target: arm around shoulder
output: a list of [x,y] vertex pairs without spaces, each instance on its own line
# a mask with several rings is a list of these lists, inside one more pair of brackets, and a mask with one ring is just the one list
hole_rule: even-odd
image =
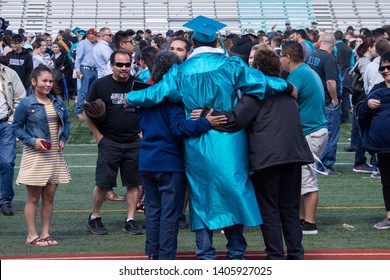
[[210,122],[205,118],[200,118],[196,120],[187,120],[186,118],[184,109],[181,104],[175,104],[171,103],[169,105],[170,123],[170,127],[173,134],[177,137],[183,138],[190,137],[198,137],[202,134],[208,131],[211,127]]
[[214,127],[212,127],[216,130],[223,132],[235,132],[245,128],[249,126],[251,122],[255,119],[261,107],[260,102],[256,96],[244,95],[243,96],[231,112],[227,112],[228,121],[226,125]]

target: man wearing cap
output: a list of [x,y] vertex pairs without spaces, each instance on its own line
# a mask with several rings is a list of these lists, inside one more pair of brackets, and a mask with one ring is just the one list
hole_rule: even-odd
[[33,32],[29,32],[26,34],[26,38],[27,37],[25,42],[23,46],[25,49],[29,49],[32,50],[33,48],[32,44],[35,40],[36,34]]
[[[216,252],[212,242],[213,230],[223,228],[227,241],[227,259],[243,259],[247,245],[243,233],[243,226],[256,226],[262,223],[253,188],[248,177],[248,161],[246,135],[244,130],[234,133],[221,133],[213,130],[201,136],[185,139],[184,148],[186,171],[190,189],[190,211],[191,229],[196,231],[197,259],[216,259]],[[253,68],[249,68],[243,60],[236,56],[226,57],[224,49],[216,48],[217,42],[216,32],[227,25],[202,16],[198,16],[183,26],[194,30],[193,40],[194,50],[190,57],[180,65],[174,65],[160,82],[144,90],[127,93],[126,101],[129,106],[140,106],[151,107],[166,99],[171,102],[183,102],[188,119],[192,110],[199,108],[206,108],[224,111],[231,110],[237,101],[237,91],[257,95],[260,99],[275,91],[282,92],[287,89],[287,82],[278,78],[264,76],[261,72]]]
[[166,33],[166,42],[161,46],[161,50],[169,50],[171,42],[173,41],[175,34],[176,33],[172,30],[168,30]]
[[232,46],[231,51],[233,53],[240,55],[241,58],[247,63],[248,63],[250,52],[253,46],[257,44],[258,42],[258,36],[256,36],[253,29],[248,29],[244,30],[243,34],[239,40]]
[[75,117],[79,119],[84,119],[83,112],[83,105],[88,95],[89,90],[91,85],[97,78],[97,65],[95,60],[93,56],[93,49],[96,44],[98,33],[93,27],[86,32],[87,38],[79,42],[76,50],[77,56],[76,54],[75,69],[77,78],[81,80],[81,86],[78,92],[78,96],[77,101],[74,112]]

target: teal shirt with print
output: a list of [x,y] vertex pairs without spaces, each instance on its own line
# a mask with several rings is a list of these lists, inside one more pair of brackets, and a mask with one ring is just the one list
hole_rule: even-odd
[[307,65],[303,63],[289,74],[287,81],[296,86],[298,93],[297,103],[298,103],[300,110],[300,114],[304,135],[308,135],[322,128],[327,128],[327,121],[325,113],[325,96],[322,82],[318,74]]

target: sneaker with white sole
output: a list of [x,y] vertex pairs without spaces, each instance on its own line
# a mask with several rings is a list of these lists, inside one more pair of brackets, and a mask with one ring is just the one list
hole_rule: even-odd
[[390,228],[390,219],[387,218],[383,220],[384,221],[379,222],[374,225],[374,228],[379,229],[386,229]]
[[316,223],[310,223],[306,221],[304,221],[301,227],[302,229],[302,233],[305,235],[309,235],[318,234],[318,232],[317,228]]
[[376,179],[381,179],[380,171],[378,170],[377,170],[373,172],[372,173],[370,177]]
[[370,166],[366,163],[362,164],[354,166],[353,171],[359,173],[372,173],[374,171],[372,166]]
[[325,170],[328,175],[333,176],[340,176],[341,174],[341,172],[336,171],[331,165],[330,167],[326,167]]

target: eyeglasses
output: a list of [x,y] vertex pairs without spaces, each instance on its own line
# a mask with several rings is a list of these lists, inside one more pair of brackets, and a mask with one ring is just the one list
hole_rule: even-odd
[[283,57],[287,57],[289,55],[287,54],[280,54],[280,58]]
[[122,42],[126,43],[130,43],[134,44],[134,40],[126,40]]
[[123,68],[124,65],[126,68],[130,68],[131,64],[129,61],[129,63],[125,63],[117,62],[115,64],[116,67]]
[[112,38],[113,37],[115,36],[112,34],[105,34],[102,36],[108,36]]
[[390,71],[390,65],[385,65],[387,66],[380,66],[379,69],[380,74],[381,73],[385,71],[386,70]]

